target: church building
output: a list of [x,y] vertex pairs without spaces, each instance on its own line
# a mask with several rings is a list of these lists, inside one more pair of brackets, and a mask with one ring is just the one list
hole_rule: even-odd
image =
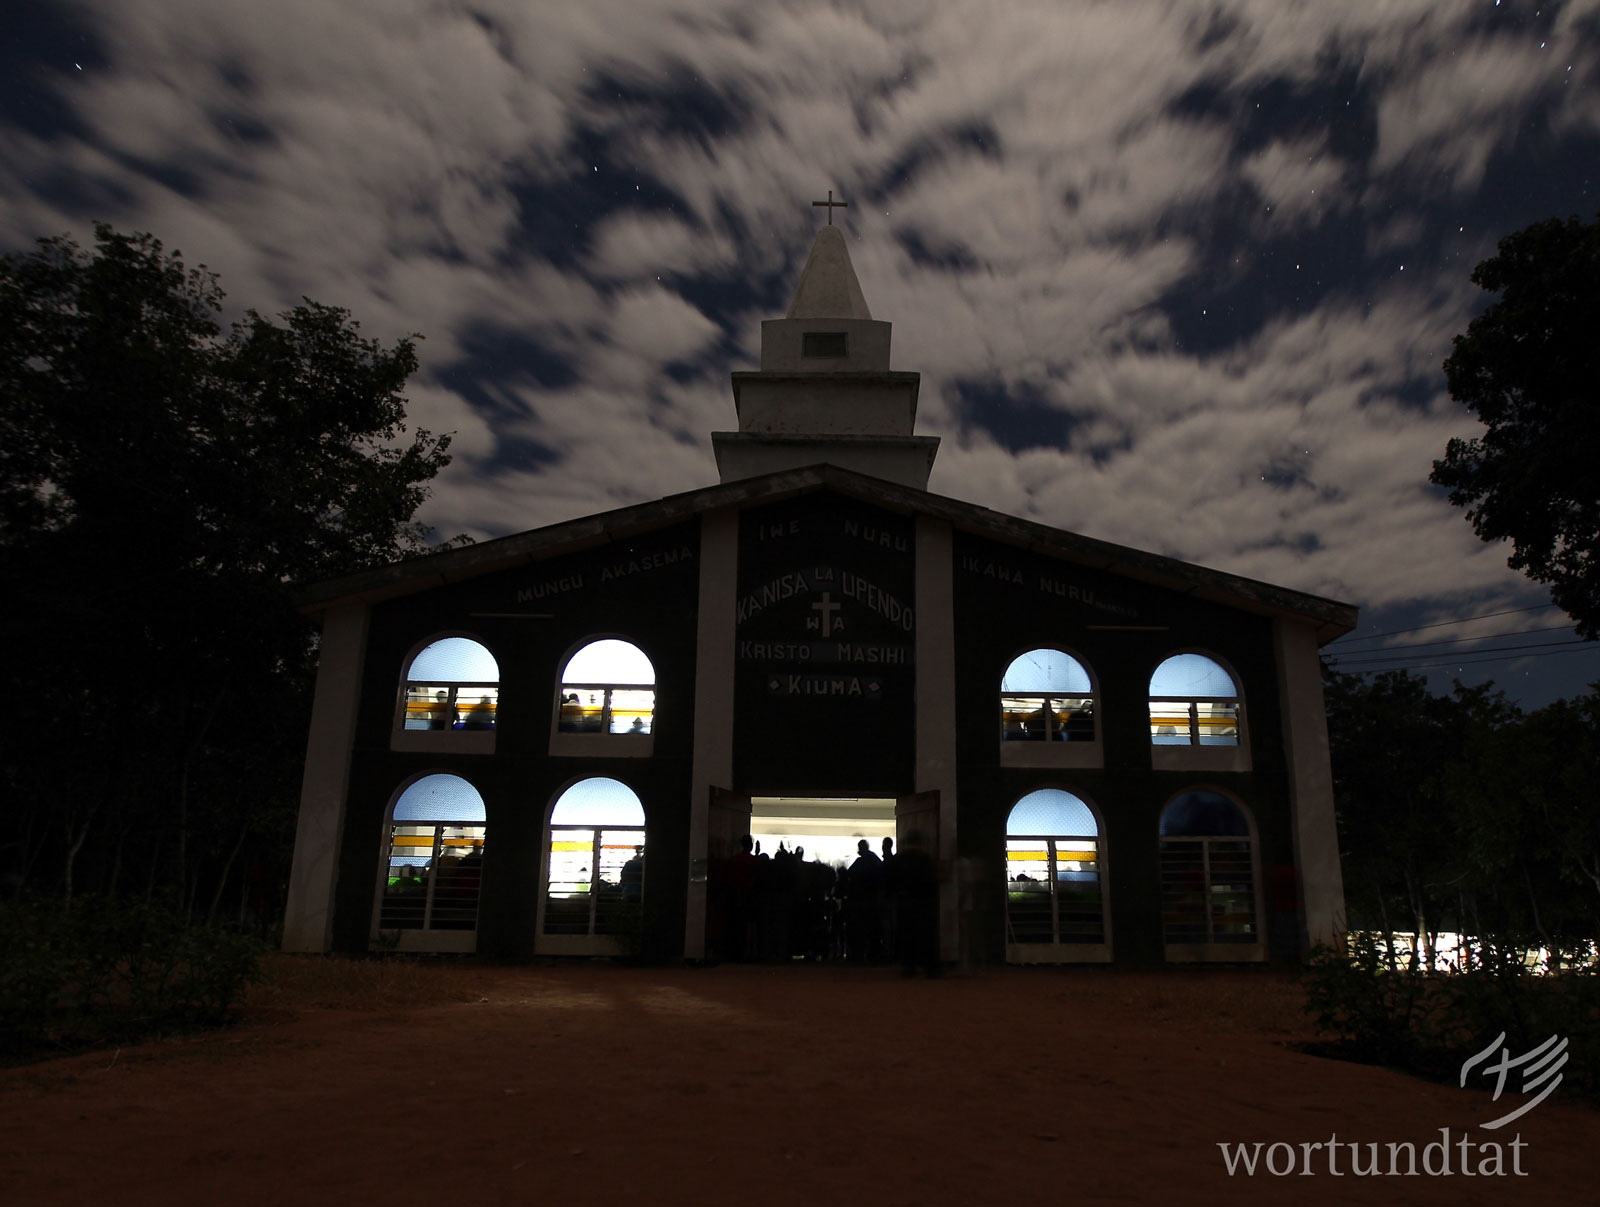
[[872,318],[838,226],[820,228],[786,317],[762,323],[760,370],[731,374],[737,430],[712,433],[719,484],[309,586],[299,600],[323,631],[285,928],[286,951],[478,952],[495,957],[623,955],[661,961],[767,956],[842,955],[838,901],[779,902],[786,931],[769,947],[739,910],[760,910],[733,871],[745,842],[836,884],[861,843],[923,850],[937,871],[937,945],[943,960],[1032,963],[1294,962],[1343,933],[1344,910],[1318,649],[1357,624],[1354,607],[1057,529],[928,492],[938,439],[914,433],[920,375],[891,369],[891,323]]

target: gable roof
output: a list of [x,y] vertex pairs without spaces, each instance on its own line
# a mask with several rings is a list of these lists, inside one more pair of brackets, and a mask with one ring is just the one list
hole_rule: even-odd
[[332,606],[385,601],[517,567],[659,529],[721,508],[757,506],[825,488],[889,510],[947,520],[957,530],[1260,615],[1291,617],[1314,624],[1321,645],[1354,629],[1359,615],[1355,606],[1081,535],[823,463],[725,483],[575,519],[469,546],[409,559],[306,585],[297,590],[294,600],[301,611],[318,618]]

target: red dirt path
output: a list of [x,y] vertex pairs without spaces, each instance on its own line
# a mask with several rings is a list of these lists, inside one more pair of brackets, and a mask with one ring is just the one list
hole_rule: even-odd
[[[1344,1202],[1414,1204],[1592,1202],[1600,1114],[1556,1096],[1499,1133],[1475,1126],[1507,1112],[1512,1100],[1295,1052],[1287,1044],[1311,1037],[1292,978],[1263,972],[1000,969],[938,981],[902,980],[893,970],[820,967],[623,968],[597,964],[518,968],[447,964],[396,974],[411,981],[377,988],[361,1009],[331,1007],[350,991],[319,989],[316,958],[274,961],[282,987],[257,993],[253,1021],[232,1031],[0,1071],[0,1203],[97,1205],[540,1204],[975,1204]],[[1313,1176],[1227,1176],[1217,1142],[1408,1141],[1435,1142],[1442,1126],[1477,1143],[1521,1134],[1523,1178],[1505,1177],[1461,1176],[1454,1146],[1449,1177],[1334,1177],[1315,1159]]]

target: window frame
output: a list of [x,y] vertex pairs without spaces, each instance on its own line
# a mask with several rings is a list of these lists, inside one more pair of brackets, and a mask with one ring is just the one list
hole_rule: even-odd
[[[637,641],[622,633],[602,632],[587,635],[567,648],[557,661],[552,694],[549,753],[553,757],[647,758],[653,756],[655,736],[659,719],[659,674],[652,683],[565,683],[564,678],[567,667],[581,651],[600,641],[611,640],[621,641],[633,647],[649,664],[655,675],[655,661]],[[609,731],[612,708],[612,694],[616,691],[648,691],[652,693],[650,730],[644,733],[614,733]],[[571,732],[560,729],[564,699],[568,691],[604,691],[601,730],[597,732]]]
[[[1062,783],[1039,783],[1016,796],[1006,811],[1002,831],[1002,881],[1004,888],[1003,918],[1006,928],[1006,963],[1012,964],[1110,963],[1113,959],[1110,873],[1105,821],[1102,811],[1088,796]],[[1097,884],[1099,888],[1101,912],[1101,941],[1097,943],[1064,943],[1060,941],[1060,911],[1059,882],[1056,878],[1056,842],[1089,841],[1094,842]],[[1009,843],[1014,840],[1047,842],[1050,882],[1052,941],[1045,943],[1013,941],[1011,934],[1009,856]],[[1078,834],[1011,834],[1009,820],[1023,800],[1034,792],[1049,789],[1065,792],[1077,799],[1090,811],[1099,832],[1093,836]]]
[[[591,775],[572,776],[553,793],[544,811],[542,828],[534,937],[534,952],[544,955],[627,956],[638,954],[641,939],[645,896],[648,887],[649,813],[635,786],[615,775]],[[640,925],[637,930],[595,934],[595,923],[600,894],[595,884],[600,872],[597,856],[591,863],[589,885],[589,928],[586,934],[546,934],[547,908],[550,897],[551,856],[556,834],[565,831],[590,831],[591,851],[597,855],[603,833],[636,832],[644,849],[645,870],[642,874],[638,904]],[[577,785],[591,779],[615,779],[631,792],[645,818],[642,824],[599,824],[552,823],[554,811],[568,791]]]
[[[1092,664],[1075,650],[1060,644],[1031,644],[1011,653],[996,679],[1003,684],[1006,672],[1020,658],[1039,650],[1061,654],[1073,660],[1089,679],[1089,693],[1057,692],[1007,692],[1002,686],[997,693],[1000,704],[999,729],[1000,765],[1010,767],[1053,768],[1098,768],[1104,765],[1103,732],[1100,685]],[[1024,699],[1042,706],[1052,701],[1083,700],[1090,700],[1094,728],[1092,738],[1085,740],[1020,740],[1007,738],[1005,700]],[[1059,724],[1055,709],[1051,707],[1051,727]]]
[[[490,645],[480,635],[462,630],[435,632],[413,645],[402,661],[394,714],[392,719],[390,750],[481,755],[494,753],[500,721],[500,700],[503,678],[493,682],[464,680],[440,682],[410,679],[410,671],[417,658],[432,644],[450,638],[460,638],[472,641],[486,651],[499,668],[501,660]],[[442,687],[448,690],[448,706],[456,708],[460,693],[491,688],[496,692],[495,723],[487,730],[466,729],[426,730],[405,728],[410,690],[414,685],[430,689]]]
[[[1235,962],[1264,962],[1267,958],[1267,945],[1263,930],[1265,919],[1259,837],[1254,813],[1236,794],[1217,784],[1197,783],[1188,785],[1168,796],[1158,814],[1156,822],[1158,895],[1164,956],[1169,963]],[[1253,942],[1216,941],[1214,937],[1214,915],[1212,909],[1212,843],[1237,843],[1243,841],[1249,848]],[[1164,857],[1168,844],[1181,845],[1199,844],[1200,852],[1207,939],[1200,943],[1167,941],[1167,884]],[[1226,799],[1244,817],[1247,835],[1160,835],[1160,825],[1167,812],[1178,800],[1192,792],[1212,792]]]
[[477,949],[478,928],[481,923],[483,896],[483,871],[480,863],[474,923],[470,929],[400,928],[381,926],[388,879],[387,874],[395,827],[399,825],[432,826],[434,833],[426,892],[425,919],[431,911],[437,885],[437,874],[444,829],[448,827],[474,827],[483,831],[477,839],[487,851],[488,805],[484,800],[485,819],[478,820],[394,821],[394,810],[410,788],[433,775],[446,775],[463,781],[484,801],[482,790],[471,778],[448,768],[432,767],[406,777],[392,794],[385,808],[380,830],[373,905],[369,930],[369,949],[410,952],[472,953]]
[[[1145,678],[1147,746],[1151,753],[1151,763],[1154,770],[1228,772],[1244,772],[1252,769],[1248,715],[1242,677],[1228,660],[1212,650],[1196,647],[1186,647],[1165,652],[1154,663]],[[1237,694],[1231,697],[1201,696],[1153,695],[1149,689],[1157,669],[1170,658],[1191,653],[1215,663],[1231,680]],[[1201,704],[1230,704],[1234,706],[1237,741],[1235,745],[1202,745],[1198,743],[1199,718],[1197,706]],[[1150,730],[1150,706],[1159,703],[1185,704],[1189,715],[1189,741],[1183,744],[1157,744]]]

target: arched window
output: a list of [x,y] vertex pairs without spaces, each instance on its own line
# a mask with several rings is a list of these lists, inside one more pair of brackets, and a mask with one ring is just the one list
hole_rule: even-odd
[[390,809],[385,838],[386,858],[381,885],[376,930],[402,933],[397,945],[412,949],[471,950],[470,933],[465,942],[406,940],[404,932],[476,932],[486,827],[484,802],[477,789],[461,777],[436,772],[417,779],[400,793]]
[[[1255,865],[1250,823],[1242,808],[1227,796],[1214,790],[1198,789],[1184,792],[1169,803],[1160,818],[1160,870],[1164,940],[1169,949],[1221,945],[1229,951],[1222,958],[1260,958]],[[1247,944],[1258,949],[1249,953],[1238,950]]]
[[1151,741],[1156,746],[1238,747],[1240,703],[1233,677],[1217,661],[1197,653],[1181,653],[1165,659],[1156,669],[1149,684],[1149,709]]
[[496,722],[500,673],[495,657],[481,643],[467,637],[449,636],[431,642],[415,655],[406,671],[405,696],[402,727],[404,731],[421,732],[493,731]]
[[549,821],[541,948],[548,951],[593,954],[623,954],[633,949],[638,941],[644,872],[645,814],[639,798],[626,784],[608,777],[593,777],[573,783],[555,802]]
[[1098,823],[1092,810],[1080,797],[1061,789],[1036,789],[1019,799],[1011,810],[1006,825],[1007,893],[1006,925],[1008,959],[1019,962],[1109,959]]
[[1088,672],[1077,659],[1055,648],[1038,648],[1017,656],[1007,667],[1001,679],[1001,705],[1002,737],[1004,741],[1057,742],[1092,742],[1096,737],[1094,693]]
[[621,639],[610,638],[592,641],[573,654],[563,669],[559,688],[558,731],[564,734],[600,734],[639,737],[650,736],[654,727],[655,673],[648,657],[636,646]]

